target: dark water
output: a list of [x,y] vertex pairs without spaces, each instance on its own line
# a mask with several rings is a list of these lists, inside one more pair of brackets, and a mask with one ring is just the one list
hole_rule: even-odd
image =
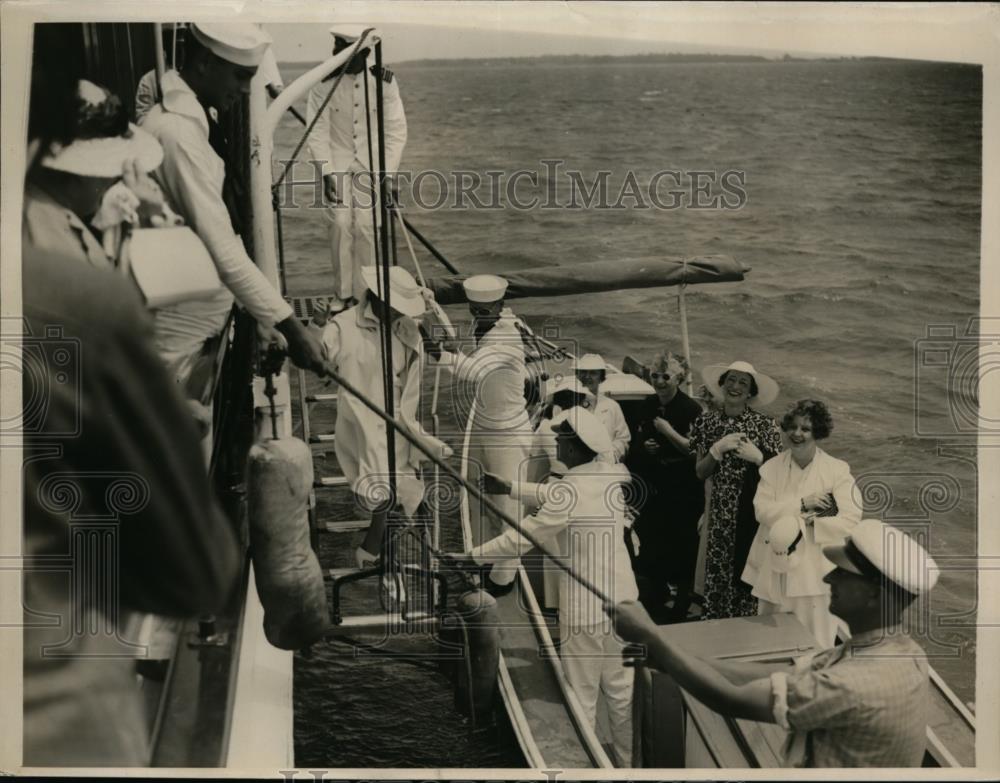
[[[694,368],[744,358],[777,379],[783,394],[768,411],[777,414],[795,398],[814,396],[830,404],[836,429],[823,448],[848,461],[864,487],[867,513],[925,529],[933,552],[943,566],[976,554],[976,469],[967,434],[978,388],[974,363],[962,365],[976,338],[945,340],[952,365],[935,367],[926,350],[928,327],[949,327],[961,338],[979,307],[981,72],[976,66],[866,61],[784,63],[399,66],[398,75],[410,125],[404,170],[534,171],[541,174],[537,188],[525,182],[517,194],[524,200],[556,187],[556,202],[568,202],[565,177],[546,178],[543,159],[559,159],[589,182],[607,169],[612,203],[630,170],[642,187],[658,170],[745,172],[746,204],[740,209],[643,209],[627,199],[622,209],[421,209],[404,195],[413,223],[465,272],[562,265],[619,257],[730,254],[753,268],[744,282],[690,288],[686,294]],[[657,289],[514,303],[532,327],[577,340],[581,350],[596,351],[613,361],[680,345],[676,290]],[[300,721],[333,733],[343,711],[368,687],[376,700],[364,710],[394,715],[428,730],[411,741],[422,748],[456,731],[438,712],[433,680],[403,689],[413,670],[318,658],[297,668]],[[966,702],[975,699],[975,573],[961,568],[944,571],[930,604],[928,629],[922,639],[935,667]],[[300,209],[285,216],[290,288],[301,292],[327,289],[326,220],[318,210]],[[301,744],[301,763],[344,765],[361,758],[385,762],[382,751],[344,750],[338,734]],[[496,749],[459,751],[442,740],[442,756],[428,766],[484,763]],[[300,133],[290,118],[279,132],[278,151],[290,152]],[[957,623],[946,618],[974,612]],[[332,687],[310,687],[319,678]]]

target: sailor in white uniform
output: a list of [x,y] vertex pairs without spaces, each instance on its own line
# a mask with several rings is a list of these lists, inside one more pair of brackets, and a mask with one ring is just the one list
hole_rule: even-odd
[[599,354],[585,354],[577,360],[574,369],[577,378],[589,393],[588,398],[582,405],[597,416],[605,426],[612,440],[611,461],[621,461],[628,449],[631,434],[622,410],[618,403],[600,392],[600,387],[606,377],[606,363]]
[[[485,490],[504,493],[539,505],[538,510],[520,520],[521,527],[555,556],[615,602],[636,600],[638,592],[624,538],[626,519],[622,485],[630,480],[625,467],[598,458],[612,447],[610,436],[598,418],[581,407],[573,407],[552,421],[557,437],[557,461],[564,472],[542,485],[487,475]],[[602,616],[601,599],[562,571],[559,594],[560,654],[563,670],[591,724],[595,725],[598,700],[603,692],[608,711],[612,745],[618,766],[630,767],[633,670],[622,665],[623,643]],[[466,556],[481,565],[492,564],[491,577],[495,579],[499,565],[524,553],[532,545],[516,530],[509,526],[501,534],[473,549]]]
[[[363,47],[349,63],[312,88],[307,100],[307,122],[319,116],[307,139],[311,157],[321,165],[326,200],[333,205],[329,233],[336,294],[340,300],[361,299],[366,289],[359,273],[360,268],[375,264],[373,237],[372,201],[378,199],[378,182],[369,172],[381,169],[390,174],[398,171],[407,137],[407,125],[397,80],[391,71],[383,67],[378,74],[373,63],[372,46],[377,39],[373,31],[365,40]],[[329,29],[334,38],[334,55],[354,46],[367,25],[339,25]],[[385,155],[384,167],[378,161],[377,79],[382,79]],[[324,107],[324,102],[340,71],[344,71],[340,84]],[[330,302],[330,310],[340,309],[344,304],[335,299]]]
[[[428,355],[437,356],[441,365],[449,367],[456,379],[469,385],[458,387],[458,394],[468,391],[466,399],[474,404],[474,417],[469,452],[470,474],[486,472],[513,478],[526,476],[534,435],[526,408],[525,389],[529,374],[526,364],[524,335],[530,335],[528,328],[503,304],[508,281],[493,275],[476,275],[465,280],[463,285],[473,319],[474,350],[470,355],[442,350],[440,346],[428,347]],[[521,507],[518,501],[505,496],[492,499],[506,513],[516,519],[520,517]],[[503,523],[483,515],[484,539],[500,533]],[[505,582],[510,583],[516,570],[515,564]],[[465,401],[459,395],[457,408],[461,410]]]

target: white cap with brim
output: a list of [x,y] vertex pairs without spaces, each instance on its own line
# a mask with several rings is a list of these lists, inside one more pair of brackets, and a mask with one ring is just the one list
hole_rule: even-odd
[[[109,91],[87,80],[78,82],[78,123],[85,138],[78,138],[66,145],[53,144],[40,162],[43,167],[80,176],[115,179],[122,176],[124,161],[134,159],[143,174],[158,167],[163,159],[162,147],[155,137],[133,124],[125,122],[126,118],[120,103]],[[101,135],[108,124],[119,128],[125,126],[125,131],[118,135]]]
[[494,275],[484,274],[470,277],[463,281],[463,286],[468,302],[479,303],[490,303],[498,301],[504,298],[509,283],[504,278]]
[[81,176],[108,178],[122,177],[124,161],[134,158],[140,171],[146,173],[158,167],[163,159],[163,150],[156,138],[130,122],[125,134],[119,136],[76,140],[68,145],[60,147],[54,145],[52,151],[41,160],[41,165],[47,168]]
[[822,550],[824,556],[837,566],[849,572],[874,578],[883,578],[908,593],[917,596],[929,593],[936,583],[939,576],[939,570],[933,558],[920,543],[900,529],[875,519],[865,519],[858,523],[844,544],[824,546]]
[[579,407],[574,407],[554,418],[551,425],[553,430],[557,435],[565,432],[568,427],[588,448],[598,454],[606,453],[613,449],[613,444],[610,436],[604,424],[593,414],[587,410]]
[[592,353],[588,353],[578,358],[574,364],[573,370],[577,372],[582,371],[603,371],[607,372],[607,367],[606,363],[600,355]]
[[575,376],[561,376],[553,381],[545,383],[545,398],[550,399],[556,394],[560,392],[568,391],[583,395],[588,393],[586,389]]
[[225,61],[244,67],[258,67],[266,51],[273,41],[271,36],[256,25],[249,23],[193,23],[190,27],[191,33],[199,43]]
[[800,517],[789,515],[777,520],[768,531],[766,539],[770,550],[770,565],[773,572],[780,573],[785,573],[793,569],[801,557],[804,536]]
[[[392,266],[389,271],[390,291],[390,307],[405,316],[415,317],[425,313],[426,305],[420,287],[409,272],[402,267]],[[361,267],[361,276],[368,289],[382,301],[383,297],[379,296],[381,284],[376,266]]]
[[724,397],[720,379],[727,371],[736,371],[749,374],[756,382],[758,394],[750,398],[757,404],[766,405],[774,401],[778,396],[780,388],[774,379],[756,370],[751,363],[741,361],[735,361],[728,365],[716,364],[705,367],[702,371],[703,382],[714,398],[724,402]]

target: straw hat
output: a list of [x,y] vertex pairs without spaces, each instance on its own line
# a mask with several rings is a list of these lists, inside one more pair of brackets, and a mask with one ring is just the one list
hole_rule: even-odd
[[78,85],[74,140],[68,145],[53,144],[48,152],[41,160],[41,165],[47,168],[81,176],[115,179],[122,176],[124,161],[134,158],[143,174],[159,166],[163,158],[162,147],[152,135],[129,122],[121,101],[107,90],[87,80],[81,80]]
[[607,372],[607,364],[599,354],[589,353],[578,358],[574,364],[573,370],[576,372],[583,371],[602,371]]
[[934,559],[917,541],[898,528],[874,519],[865,519],[858,523],[844,544],[824,546],[822,550],[824,556],[838,567],[856,574],[885,579],[912,595],[928,594],[937,582],[939,571]]
[[742,361],[735,361],[728,365],[716,364],[706,366],[702,371],[703,383],[717,401],[724,402],[721,379],[724,374],[729,371],[736,371],[749,374],[754,380],[757,386],[758,393],[749,399],[760,405],[766,405],[774,401],[778,396],[780,388],[776,381],[768,375],[758,372],[750,363]]
[[[390,307],[402,314],[411,317],[416,317],[425,312],[426,304],[421,292],[421,288],[407,270],[399,266],[391,266],[389,272],[390,294]],[[378,267],[374,266],[361,267],[361,276],[368,289],[379,299],[384,299],[378,294],[381,289],[378,273]]]

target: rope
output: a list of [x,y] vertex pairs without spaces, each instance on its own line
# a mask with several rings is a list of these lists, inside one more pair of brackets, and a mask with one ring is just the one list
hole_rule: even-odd
[[405,226],[405,220],[400,212],[399,205],[394,205],[392,211],[395,216],[399,219],[400,223],[401,232],[405,241],[415,268],[416,273],[421,285],[426,288],[427,286],[420,264],[415,252],[407,230]]
[[[380,334],[382,346],[382,360],[385,406],[386,410],[395,411],[394,376],[392,360],[392,336],[390,264],[383,237],[379,235],[378,210],[383,207],[381,188],[382,176],[380,176],[379,203],[374,198],[374,179],[372,179],[372,234],[374,257],[377,265],[376,276],[380,288],[379,297],[382,302],[382,317],[380,321]],[[371,113],[367,60],[360,76],[364,81],[365,104],[365,122],[369,170],[369,175],[373,177],[375,171],[370,119]],[[396,488],[395,431],[389,427],[386,432],[387,440],[387,459],[391,492]],[[379,125],[380,159],[380,172],[383,176],[384,154],[382,131],[382,108],[380,100],[375,117]],[[375,46],[377,66],[379,63],[380,43]]]
[[[328,104],[346,72],[346,67],[336,77],[334,82],[321,105],[299,141],[292,155],[272,189],[276,190],[284,181],[295,162],[319,118]],[[362,33],[357,42],[349,62],[361,47],[364,40],[373,28],[369,28]]]
[[446,258],[404,217],[400,215],[402,221],[405,226],[444,267],[452,274],[456,275],[460,274],[459,270]]
[[609,596],[597,587],[588,579],[563,562],[559,555],[551,552],[538,541],[537,537],[525,530],[522,525],[504,512],[478,487],[462,477],[455,469],[433,452],[423,443],[334,370],[328,366],[324,373],[337,383],[340,388],[346,391],[386,422],[390,431],[397,431],[430,461],[454,479],[470,493],[484,504],[486,508],[505,524],[514,529],[526,540],[544,554],[551,558],[555,564],[583,587],[606,603],[611,603]]

